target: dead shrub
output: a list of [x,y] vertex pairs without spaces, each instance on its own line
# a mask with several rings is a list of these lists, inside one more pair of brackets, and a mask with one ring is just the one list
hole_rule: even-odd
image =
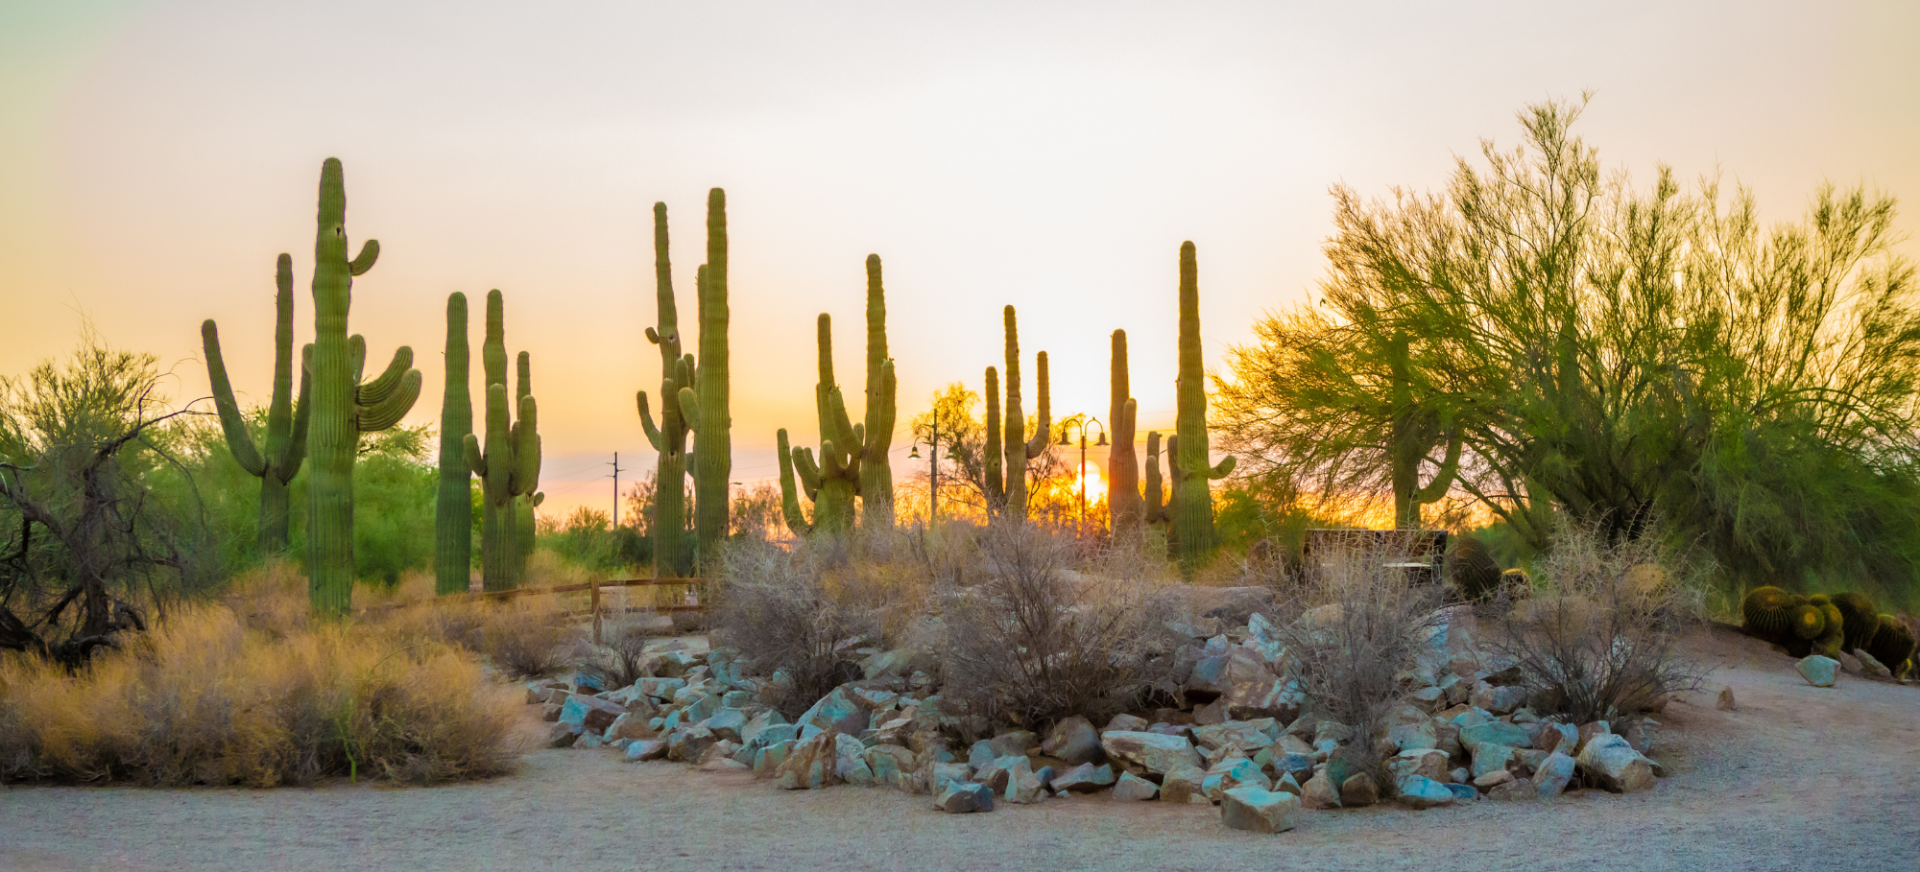
[[1431,649],[1440,620],[1441,592],[1437,584],[1411,584],[1400,564],[1407,562],[1404,554],[1375,548],[1355,547],[1327,555],[1310,571],[1279,587],[1291,594],[1278,601],[1281,640],[1287,651],[1285,671],[1305,690],[1317,718],[1333,720],[1349,728],[1348,763],[1371,770],[1382,763],[1374,742],[1384,731],[1389,714],[1408,698],[1399,673],[1418,666],[1422,655]]
[[945,683],[942,697],[964,704],[966,711],[995,724],[1008,723],[1039,731],[1068,716],[1083,715],[1098,722],[1133,705],[1155,686],[1170,689],[1174,640],[1165,625],[1176,610],[1165,590],[1148,578],[1081,574],[1068,570],[1077,554],[1070,540],[1028,527],[1001,524],[980,532],[974,561],[961,583],[942,586],[939,605],[945,636],[940,652]]
[[473,627],[463,636],[449,636],[480,654],[502,672],[515,677],[540,677],[554,674],[568,667],[570,649],[578,637],[578,630],[551,596],[539,596],[476,604]]
[[718,572],[720,598],[713,615],[716,641],[739,651],[750,671],[772,680],[767,697],[787,717],[796,718],[836,686],[860,676],[854,648],[883,644],[888,591],[876,582],[876,574],[860,564],[856,536],[817,535],[795,541],[790,550],[773,543],[741,542],[728,549]]
[[649,674],[646,669],[647,644],[654,637],[652,612],[625,615],[605,621],[602,627],[602,642],[597,645],[582,637],[574,655],[579,668],[601,679],[608,689],[628,687]]
[[1547,554],[1536,564],[1531,595],[1522,598],[1505,591],[1495,600],[1495,633],[1487,641],[1497,656],[1518,668],[1523,682],[1534,691],[1534,704],[1544,712],[1564,714],[1577,723],[1616,718],[1659,708],[1676,691],[1696,689],[1705,676],[1701,668],[1682,654],[1677,645],[1679,632],[1704,614],[1705,588],[1655,532],[1635,539],[1609,542],[1598,524],[1568,523],[1560,530]]
[[417,784],[490,776],[512,769],[519,751],[509,737],[518,706],[511,693],[488,679],[471,655],[455,647],[394,637],[378,627],[325,623],[301,629],[249,629],[231,608],[213,605],[181,610],[123,651],[98,659],[75,676],[36,658],[0,658],[0,780],[78,782],[130,781],[158,786],[306,784],[343,774]]

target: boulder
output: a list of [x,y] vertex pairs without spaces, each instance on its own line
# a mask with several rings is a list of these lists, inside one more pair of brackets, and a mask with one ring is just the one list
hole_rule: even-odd
[[1019,730],[1001,733],[990,740],[989,747],[995,757],[1024,756],[1039,748],[1041,744],[1037,736],[1031,731]]
[[1478,789],[1468,783],[1450,783],[1446,785],[1447,789],[1453,793],[1457,802],[1470,802],[1477,801],[1481,798]]
[[638,762],[665,759],[667,752],[667,744],[664,739],[642,739],[631,741],[624,750],[625,759],[629,762]]
[[1510,746],[1483,741],[1474,751],[1469,769],[1470,777],[1476,779],[1494,772],[1507,769],[1515,757],[1515,749]]
[[834,766],[835,776],[846,783],[857,786],[868,786],[876,783],[875,775],[866,762],[865,754],[866,746],[855,737],[838,733],[834,738]]
[[1716,702],[1716,708],[1721,711],[1732,711],[1736,710],[1736,702],[1731,686],[1724,686],[1718,695]]
[[1574,757],[1584,749],[1589,740],[1599,736],[1612,734],[1613,730],[1609,722],[1603,720],[1581,725],[1578,730],[1577,743],[1573,753]]
[[705,750],[720,739],[702,725],[697,724],[670,733],[666,736],[668,744],[668,759],[690,763],[697,761]]
[[1128,773],[1122,773],[1112,792],[1112,796],[1115,800],[1126,801],[1142,801],[1155,799],[1161,789],[1151,782]]
[[1269,717],[1285,720],[1297,717],[1305,702],[1304,693],[1292,682],[1284,679],[1275,678],[1236,683],[1220,699],[1225,703],[1227,716],[1236,719],[1251,719]]
[[970,746],[967,758],[967,765],[973,772],[977,773],[992,764],[997,757],[993,750],[990,740],[977,740]]
[[1116,731],[1135,732],[1146,731],[1151,722],[1138,716],[1129,714],[1121,714],[1113,717],[1101,732]]
[[622,739],[633,740],[650,738],[654,734],[647,726],[647,718],[643,715],[627,712],[617,717],[606,729],[605,736],[609,739]]
[[1249,753],[1272,746],[1276,740],[1277,726],[1271,717],[1247,721],[1229,721],[1214,725],[1196,726],[1191,732],[1195,743],[1206,749],[1217,749],[1231,745]]
[[567,748],[572,746],[577,742],[583,731],[577,724],[554,723],[549,729],[547,743],[550,748]]
[[1507,714],[1525,705],[1528,697],[1527,688],[1516,686],[1503,686],[1497,687],[1482,683],[1476,686],[1470,697],[1471,704],[1495,715]]
[[1154,774],[1164,774],[1181,765],[1196,767],[1201,763],[1200,755],[1186,738],[1148,732],[1120,731],[1110,730],[1101,737],[1102,747],[1109,757]]
[[1432,779],[1417,775],[1412,775],[1404,778],[1398,783],[1396,801],[1402,805],[1416,810],[1454,804],[1456,795],[1444,784]]
[[1071,766],[1075,766],[1098,761],[1102,754],[1100,736],[1085,717],[1073,716],[1063,720],[1054,726],[1041,746],[1042,753],[1058,759]]
[[1193,713],[1194,723],[1198,725],[1215,725],[1225,722],[1228,718],[1228,708],[1226,697],[1222,696],[1207,704],[1197,707]]
[[1860,671],[1864,676],[1877,680],[1892,680],[1893,676],[1891,669],[1864,649],[1858,649],[1853,653],[1860,665]]
[[1499,721],[1487,721],[1466,726],[1460,727],[1459,738],[1460,743],[1469,753],[1476,752],[1479,745],[1487,743],[1505,746],[1509,749],[1530,746],[1534,735],[1527,727]]
[[953,781],[948,783],[934,793],[934,807],[942,812],[955,813],[989,812],[993,810],[993,793],[983,785],[964,781]]
[[780,741],[762,747],[750,750],[749,755],[752,769],[758,777],[772,777],[790,754],[794,743],[793,741]]
[[721,708],[703,722],[704,726],[719,738],[744,745],[745,729],[748,719],[745,713],[737,709]]
[[697,767],[718,758],[733,758],[741,748],[738,744],[727,740],[718,740],[709,745],[696,757],[690,761]]
[[1017,804],[1034,804],[1040,802],[1046,795],[1046,787],[1043,779],[1035,773],[1028,757],[1022,756],[1014,758],[1014,764],[1007,769],[1006,783],[1000,794],[1007,802]]
[[835,689],[818,701],[795,722],[803,728],[814,727],[827,732],[835,732],[856,736],[868,728],[870,720],[869,710],[856,699],[848,686],[844,685]]
[[1551,753],[1556,752],[1571,755],[1577,751],[1578,743],[1578,729],[1572,725],[1561,723],[1549,723],[1544,725],[1531,744],[1533,748]]
[[1097,767],[1090,763],[1083,763],[1055,777],[1052,782],[1052,788],[1057,792],[1092,792],[1115,783],[1115,773],[1110,765],[1102,764]]
[[880,785],[910,791],[913,786],[913,774],[917,766],[914,755],[910,750],[898,745],[874,745],[868,747],[864,753],[865,761],[875,780]]
[[659,677],[641,678],[635,685],[643,695],[664,702],[671,700],[676,691],[686,686],[686,681],[681,678]]
[[1388,769],[1397,782],[1413,775],[1419,775],[1438,782],[1443,782],[1449,779],[1448,769],[1449,759],[1446,753],[1435,749],[1415,749],[1401,752],[1388,760]]
[[1324,809],[1339,808],[1341,804],[1338,787],[1330,777],[1328,772],[1324,770],[1318,772],[1303,785],[1300,800],[1304,807],[1310,809]]
[[1484,792],[1490,791],[1496,787],[1513,782],[1517,779],[1509,769],[1500,769],[1477,777],[1472,782],[1473,786]]
[[1371,775],[1365,772],[1352,775],[1343,782],[1340,789],[1340,799],[1342,807],[1363,807],[1372,805],[1379,800],[1379,789]]
[[1839,663],[1834,659],[1815,654],[1804,658],[1796,663],[1796,670],[1811,686],[1824,688],[1834,686]]
[[600,732],[606,729],[621,715],[626,714],[624,706],[597,697],[571,694],[562,703],[558,718],[559,723],[580,725],[587,731]]
[[1160,800],[1164,802],[1185,803],[1210,803],[1204,792],[1205,772],[1197,766],[1187,766],[1183,765],[1165,774],[1161,783]]
[[1399,752],[1411,750],[1432,749],[1437,747],[1439,738],[1435,724],[1430,720],[1423,720],[1419,722],[1397,724],[1389,728],[1388,741]]
[[824,731],[793,745],[774,771],[775,784],[784,789],[818,789],[838,783],[836,768],[837,733]]
[[1226,792],[1221,803],[1223,824],[1228,828],[1263,833],[1282,833],[1295,827],[1302,802],[1290,793],[1269,791],[1256,787],[1239,787]]
[[1609,734],[1589,740],[1576,759],[1577,767],[1591,783],[1612,792],[1632,792],[1652,787],[1655,779],[1650,762],[1618,735]]
[[1210,802],[1218,802],[1222,794],[1227,790],[1242,786],[1256,786],[1266,790],[1271,788],[1271,782],[1256,764],[1243,756],[1223,760],[1205,772],[1202,782],[1202,792]]
[[1303,791],[1300,784],[1291,773],[1286,773],[1275,779],[1273,789],[1277,791],[1283,791],[1299,797]]
[[928,768],[928,786],[931,791],[937,794],[950,782],[965,782],[969,780],[969,773],[967,768],[964,764],[954,763],[934,762]]
[[1552,798],[1564,792],[1576,769],[1576,761],[1566,753],[1556,751],[1534,768],[1532,780],[1537,795],[1542,798]]

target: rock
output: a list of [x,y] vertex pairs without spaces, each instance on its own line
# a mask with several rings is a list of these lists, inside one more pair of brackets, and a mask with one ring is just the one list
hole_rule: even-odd
[[1630,746],[1644,755],[1653,753],[1658,722],[1649,717],[1638,717],[1625,721],[1617,733],[1627,740]]
[[1273,790],[1286,792],[1299,797],[1303,791],[1300,784],[1291,773],[1281,775],[1274,782]]
[[1169,736],[1149,732],[1109,731],[1102,735],[1102,746],[1109,757],[1140,768],[1152,774],[1164,774],[1181,765],[1198,767],[1202,758],[1185,737]]
[[1222,760],[1205,772],[1202,782],[1202,792],[1210,802],[1218,802],[1222,794],[1227,790],[1242,786],[1255,786],[1265,789],[1271,789],[1271,782],[1256,764],[1244,757],[1235,757]]
[[869,712],[853,695],[850,688],[843,685],[819,700],[795,722],[803,728],[811,726],[824,731],[841,733],[856,736],[869,727]]
[[1591,738],[1575,760],[1578,768],[1590,782],[1612,792],[1632,792],[1652,787],[1655,778],[1649,761],[1631,747],[1623,737],[1610,734]]
[[905,790],[912,790],[914,786],[915,756],[910,750],[898,745],[874,745],[868,747],[864,753],[865,761],[875,780],[880,785]]
[[719,758],[733,758],[740,749],[739,744],[726,740],[719,740],[710,745],[691,761],[697,768],[706,763]]
[[1405,723],[1395,725],[1388,730],[1388,741],[1399,751],[1404,751],[1436,748],[1438,743],[1438,734],[1432,720],[1423,720],[1417,723]]
[[696,769],[707,772],[743,772],[751,769],[747,765],[729,757],[715,757],[697,765]]
[[785,758],[774,771],[775,784],[784,789],[820,789],[839,782],[836,770],[837,733],[824,731],[793,745]]
[[587,672],[576,671],[571,678],[571,683],[576,693],[591,694],[608,690],[601,677]]
[[1863,664],[1856,656],[1843,650],[1837,654],[1836,658],[1842,671],[1852,675],[1861,675],[1863,671]]
[[625,759],[629,762],[638,762],[665,759],[667,752],[667,744],[665,740],[656,738],[634,740],[625,747]]
[[1889,667],[1884,664],[1863,648],[1855,651],[1854,655],[1859,662],[1861,674],[1869,678],[1879,680],[1892,680],[1893,674]]
[[622,739],[633,740],[650,738],[654,734],[647,727],[647,717],[629,711],[617,717],[606,729],[605,734],[609,739]]
[[576,694],[572,694],[563,701],[558,721],[562,723],[582,725],[588,731],[599,732],[604,730],[626,711],[623,706],[604,699]]
[[1115,784],[1115,773],[1111,766],[1103,764],[1096,767],[1090,763],[1083,763],[1055,777],[1052,782],[1053,789],[1057,792],[1092,792],[1106,786]]
[[1303,785],[1300,800],[1304,807],[1310,809],[1326,809],[1339,808],[1341,804],[1338,788],[1324,769],[1312,777]]
[[773,777],[778,769],[788,758],[794,745],[794,741],[780,741],[750,751],[751,765],[757,777]]
[[1126,801],[1142,801],[1155,799],[1161,789],[1151,782],[1128,773],[1122,773],[1111,794],[1115,800]]
[[1016,758],[1012,758],[1015,762],[1005,770],[1007,775],[1003,789],[999,792],[1001,797],[1011,804],[1034,804],[1040,802],[1046,795],[1045,783],[1035,773],[1028,757],[1021,756]]
[[1480,744],[1489,743],[1505,746],[1509,749],[1529,746],[1533,738],[1532,734],[1526,727],[1498,721],[1489,721],[1461,727],[1459,737],[1460,744],[1470,753],[1475,752]]
[[1295,828],[1301,801],[1290,793],[1270,791],[1255,787],[1240,787],[1228,791],[1224,794],[1221,806],[1223,823],[1227,828],[1262,833],[1280,833]]
[[934,808],[949,813],[989,812],[993,810],[993,793],[983,785],[962,781],[947,782],[940,790],[935,792]]
[[707,729],[719,738],[737,743],[744,744],[744,731],[748,719],[745,713],[737,709],[721,708],[703,722]]
[[855,737],[842,734],[837,734],[834,741],[834,766],[835,776],[846,783],[857,786],[869,786],[876,782],[875,775],[866,762],[865,756],[866,746]]
[[1413,775],[1402,779],[1398,784],[1396,800],[1399,804],[1416,810],[1453,804],[1456,796],[1447,786],[1435,780],[1423,776]]
[[910,665],[917,652],[908,648],[897,648],[892,650],[874,654],[862,662],[863,675],[869,679],[904,675],[909,670]]
[[1489,791],[1496,787],[1514,782],[1516,779],[1510,770],[1500,769],[1477,777],[1472,782],[1473,786],[1484,792]]
[[1121,714],[1113,717],[1102,731],[1102,734],[1109,731],[1138,732],[1146,731],[1150,724],[1147,720],[1138,716],[1127,714]]
[[1272,746],[1275,742],[1276,724],[1270,717],[1248,721],[1228,721],[1220,724],[1197,726],[1191,732],[1195,743],[1206,749],[1217,749],[1231,745],[1249,753]]
[[587,732],[580,735],[570,747],[579,750],[589,750],[603,747],[606,743],[599,736],[591,732]]
[[546,703],[542,709],[542,720],[546,722],[557,722],[563,709],[562,705],[558,703]]
[[1370,806],[1379,800],[1379,790],[1372,776],[1364,772],[1350,776],[1340,786],[1340,801],[1342,806],[1352,808]]
[[1467,802],[1478,801],[1480,797],[1478,790],[1470,784],[1462,783],[1451,783],[1445,786],[1454,795],[1456,802]]
[[1039,749],[1041,743],[1036,735],[1030,731],[1021,730],[1002,733],[990,740],[990,748],[995,757],[1026,756],[1031,752]]
[[967,760],[968,766],[975,774],[991,765],[997,757],[993,751],[990,740],[983,740],[975,741],[970,747]]
[[1493,772],[1507,769],[1514,757],[1514,747],[1486,742],[1482,742],[1473,753],[1469,772],[1472,779],[1477,779]]
[[1515,755],[1517,762],[1509,764],[1509,768],[1514,770],[1516,777],[1523,777],[1537,770],[1540,765],[1549,757],[1551,752],[1529,748],[1527,749],[1517,749]]
[[1228,708],[1225,695],[1207,704],[1196,708],[1193,714],[1195,724],[1202,725],[1215,725],[1225,722],[1228,716]]
[[679,678],[657,677],[642,678],[636,685],[643,695],[663,702],[671,700],[676,691],[686,686],[686,680]]
[[1182,765],[1164,775],[1160,787],[1160,800],[1164,802],[1185,803],[1209,803],[1204,791],[1205,772],[1197,766]]
[[1296,753],[1285,753],[1276,757],[1274,763],[1276,774],[1285,775],[1292,775],[1296,781],[1301,782],[1311,777],[1315,768],[1313,759],[1308,755]]
[[1073,716],[1060,721],[1049,733],[1041,748],[1044,754],[1057,758],[1072,767],[1098,761],[1102,755],[1100,736],[1085,717]]
[[955,763],[943,763],[935,762],[929,768],[928,786],[930,791],[937,794],[950,782],[964,782],[969,780],[967,767],[963,764]]
[[668,759],[691,763],[698,760],[707,749],[720,739],[701,724],[695,725],[671,732],[667,735],[668,749]]
[[1733,711],[1737,709],[1735,698],[1731,686],[1724,686],[1718,695],[1716,702],[1716,708],[1721,711]]
[[1411,776],[1418,775],[1437,782],[1443,782],[1449,779],[1448,769],[1449,759],[1446,753],[1435,749],[1416,749],[1401,752],[1388,761],[1389,772],[1394,776],[1397,782]]
[[1025,764],[1031,772],[1030,759],[1023,755],[1018,756],[1005,756],[997,758],[991,763],[974,774],[974,780],[998,794],[1004,791],[1015,766]]
[[1815,687],[1831,687],[1835,684],[1838,661],[1814,653],[1802,659],[1795,665],[1799,674]]
[[1539,795],[1531,781],[1523,778],[1517,778],[1494,786],[1487,793],[1487,799],[1498,801],[1527,801],[1536,799]]
[[1556,752],[1571,755],[1577,751],[1579,737],[1577,728],[1569,724],[1549,723],[1537,734],[1531,747],[1551,753]]
[[1524,687],[1514,686],[1496,687],[1482,683],[1476,686],[1470,697],[1471,704],[1495,715],[1507,714],[1526,704],[1528,693]]
[[549,728],[548,737],[548,746],[554,748],[564,748],[571,747],[578,739],[582,731],[578,725],[574,724],[556,723]]
[[1446,783],[1465,783],[1469,781],[1471,777],[1470,770],[1465,767],[1457,767],[1449,771],[1449,777]]

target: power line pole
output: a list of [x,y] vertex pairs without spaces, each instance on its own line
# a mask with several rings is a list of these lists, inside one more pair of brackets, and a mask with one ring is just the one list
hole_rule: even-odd
[[619,526],[619,505],[620,501],[619,474],[622,470],[618,463],[618,454],[616,450],[613,455],[613,461],[609,464],[612,468],[613,490],[613,500],[612,527],[617,530]]
[[931,443],[929,456],[931,485],[930,492],[930,506],[929,523],[930,527],[937,523],[938,479],[938,410],[936,404],[933,410]]

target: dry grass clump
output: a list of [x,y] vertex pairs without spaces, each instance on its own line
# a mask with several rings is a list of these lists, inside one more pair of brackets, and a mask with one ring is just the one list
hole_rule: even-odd
[[265,625],[251,628],[232,606],[214,604],[177,611],[163,625],[130,640],[125,650],[99,658],[77,675],[24,655],[0,659],[0,780],[79,782],[130,781],[158,786],[306,784],[341,775],[419,784],[490,776],[510,770],[519,754],[509,736],[518,701],[484,676],[482,666],[460,648],[389,633],[378,627],[320,623],[299,627],[260,590],[239,595],[259,608],[245,615]]
[[[1170,687],[1174,641],[1166,625],[1177,609],[1167,590],[1145,575],[1146,564],[1131,565],[1124,554],[1110,557],[1117,575],[1067,573],[1077,555],[1072,543],[1037,529],[1004,524],[979,533],[974,560],[962,583],[942,585],[939,613],[945,628],[940,653],[945,681],[943,696],[965,704],[967,711],[992,723],[1010,723],[1038,730],[1076,713],[1097,720],[1135,705],[1153,687]],[[1124,574],[1130,566],[1142,575]]]
[[860,544],[852,537],[813,536],[794,542],[789,550],[770,543],[741,542],[728,550],[718,571],[722,594],[713,616],[717,641],[739,650],[754,672],[770,677],[772,703],[788,718],[796,717],[839,684],[859,676],[852,649],[884,642],[885,614],[894,608],[882,579],[892,573],[885,563],[875,567],[859,559]]
[[1489,640],[1497,655],[1516,664],[1542,712],[1561,712],[1579,723],[1624,716],[1662,707],[1670,693],[1697,688],[1705,675],[1699,666],[1683,656],[1677,645],[1680,629],[1704,616],[1705,586],[1681,568],[1682,564],[1653,532],[1632,540],[1609,542],[1597,524],[1567,524],[1535,569],[1532,592],[1523,598],[1506,591],[1495,601],[1499,633]]
[[1412,585],[1398,564],[1406,562],[1405,555],[1379,549],[1358,547],[1331,555],[1281,588],[1290,594],[1279,601],[1281,639],[1288,650],[1286,672],[1304,688],[1318,716],[1350,727],[1349,764],[1372,768],[1381,762],[1373,746],[1390,713],[1407,698],[1398,674],[1418,665],[1421,655],[1431,649],[1440,618],[1441,591],[1438,585]]

